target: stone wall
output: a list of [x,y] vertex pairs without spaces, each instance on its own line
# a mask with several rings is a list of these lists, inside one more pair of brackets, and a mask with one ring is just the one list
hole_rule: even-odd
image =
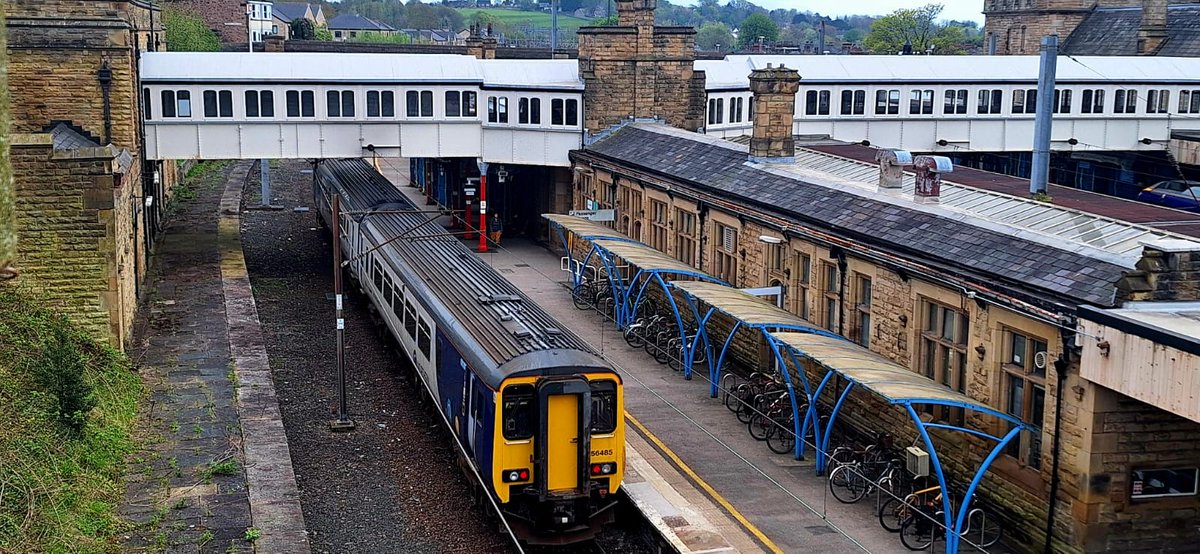
[[245,4],[245,0],[168,0],[168,3],[181,8],[200,17],[218,36],[222,43],[233,44],[241,44],[245,47],[248,37],[247,18]]
[[[575,161],[579,182],[572,202],[580,209],[589,199],[617,209],[617,230],[642,229],[634,237],[677,257],[683,240],[677,209],[695,215],[701,230],[696,238],[695,267],[714,275],[718,239],[720,224],[739,232],[733,254],[737,262],[736,286],[765,287],[778,282],[786,287],[785,308],[821,327],[826,320],[824,266],[837,268],[834,297],[837,317],[831,329],[855,341],[867,332],[870,349],[913,371],[923,372],[924,310],[930,302],[963,313],[969,323],[963,351],[966,369],[960,389],[975,400],[1004,411],[1013,369],[1006,364],[1012,331],[1045,341],[1050,355],[1039,380],[1045,391],[1040,432],[1023,434],[1022,450],[1034,456],[1000,454],[984,479],[975,498],[1000,512],[1007,536],[1028,551],[1042,551],[1052,504],[1055,512],[1052,551],[1073,553],[1099,551],[1159,551],[1180,540],[1196,541],[1196,526],[1183,523],[1197,514],[1196,496],[1181,501],[1129,503],[1127,478],[1130,469],[1152,464],[1184,466],[1200,461],[1200,425],[1121,396],[1079,377],[1078,356],[1068,351],[1061,367],[1053,361],[1069,347],[1062,340],[1062,329],[1045,321],[1044,316],[973,300],[961,288],[944,285],[938,269],[914,276],[912,270],[882,265],[858,253],[854,244],[834,244],[822,238],[827,230],[810,227],[810,234],[789,232],[784,241],[786,272],[768,266],[768,245],[758,240],[761,235],[780,236],[779,228],[758,221],[751,212],[712,201],[676,181],[662,181],[629,171],[617,176],[582,159]],[[850,394],[839,419],[860,431],[887,430],[895,435],[895,444],[903,449],[918,438],[908,413],[866,390]],[[995,443],[969,434],[933,429],[930,433],[952,484],[959,494]],[[759,332],[739,332],[730,354],[743,369],[769,370],[772,363]],[[1001,437],[1009,428],[996,417],[967,412],[965,426]],[[859,329],[859,279],[871,279],[870,329]],[[655,245],[652,216],[656,202],[667,206],[666,238]],[[615,200],[637,190],[642,200],[634,210],[603,198],[609,182],[616,185]],[[717,316],[707,329],[718,348],[735,322]],[[831,406],[846,383],[834,380],[819,401]],[[815,387],[825,370],[807,362],[803,370]],[[1053,500],[1056,427],[1059,438],[1058,490]],[[806,255],[810,264],[807,282],[799,262]],[[1062,394],[1061,419],[1055,400]],[[922,417],[956,417],[953,413]]]

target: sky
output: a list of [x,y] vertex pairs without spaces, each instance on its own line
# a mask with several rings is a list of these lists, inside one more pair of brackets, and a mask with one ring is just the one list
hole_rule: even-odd
[[[842,0],[838,3],[827,0],[750,0],[754,3],[768,9],[796,9],[800,11],[810,11],[830,16],[853,15],[883,15],[900,8],[911,8],[920,6],[931,0]],[[937,0],[946,7],[942,14],[942,18],[957,20],[973,20],[983,24],[982,8],[984,4],[982,0]]]

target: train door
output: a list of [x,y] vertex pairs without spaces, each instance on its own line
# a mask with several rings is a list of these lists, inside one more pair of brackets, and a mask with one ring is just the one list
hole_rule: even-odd
[[581,490],[585,488],[589,460],[591,400],[589,382],[583,378],[573,377],[565,379],[544,380],[537,386],[540,406],[538,452],[543,468],[539,473],[545,476],[542,493]]
[[469,382],[469,388],[467,412],[468,416],[467,433],[467,439],[470,451],[473,455],[476,451],[475,447],[478,427],[480,424],[480,400],[478,397],[478,392],[479,386],[477,377],[472,373],[470,373]]

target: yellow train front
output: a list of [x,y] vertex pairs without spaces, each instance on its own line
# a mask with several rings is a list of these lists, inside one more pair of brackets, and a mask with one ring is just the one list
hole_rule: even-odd
[[621,379],[614,371],[593,367],[589,371],[571,375],[519,376],[506,379],[497,396],[492,459],[489,473],[496,496],[510,523],[525,540],[532,544],[564,544],[592,538],[602,525],[612,520],[617,491],[624,475],[624,443],[623,393]]

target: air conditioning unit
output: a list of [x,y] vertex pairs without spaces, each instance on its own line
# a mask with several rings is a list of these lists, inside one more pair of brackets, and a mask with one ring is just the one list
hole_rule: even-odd
[[920,448],[915,446],[911,446],[906,449],[906,465],[907,471],[916,477],[923,477],[929,475],[929,454]]

